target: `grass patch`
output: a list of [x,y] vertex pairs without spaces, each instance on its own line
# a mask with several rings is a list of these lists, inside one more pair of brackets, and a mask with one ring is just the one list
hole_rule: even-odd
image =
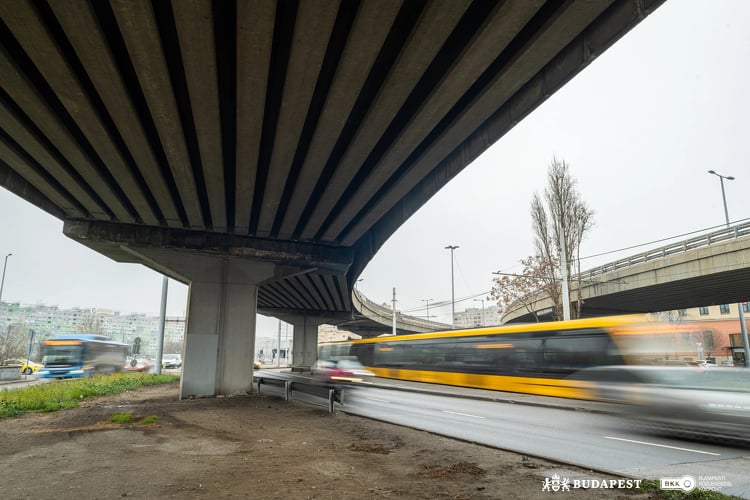
[[132,412],[117,412],[112,415],[109,422],[120,424],[128,424],[133,422],[134,418]]
[[77,407],[80,401],[102,396],[124,392],[146,386],[170,383],[179,380],[179,376],[167,374],[121,373],[123,374],[93,376],[88,378],[62,381],[55,381],[51,383],[0,391],[0,419],[9,418],[32,412],[51,412],[63,409]]
[[157,423],[160,417],[155,415],[154,416],[150,416],[143,419],[140,423],[140,424],[145,425],[153,425]]

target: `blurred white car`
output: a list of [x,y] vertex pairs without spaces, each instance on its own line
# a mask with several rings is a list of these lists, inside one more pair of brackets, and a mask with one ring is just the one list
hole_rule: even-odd
[[162,368],[181,368],[182,364],[181,354],[164,354],[162,357]]
[[331,383],[358,383],[365,382],[374,376],[373,372],[365,368],[360,362],[355,359],[347,358],[339,359],[317,360],[311,368],[311,374],[314,379],[322,382]]

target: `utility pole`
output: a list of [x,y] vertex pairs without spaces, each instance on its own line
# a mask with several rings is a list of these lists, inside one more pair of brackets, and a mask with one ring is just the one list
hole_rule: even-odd
[[562,284],[561,282],[562,293],[563,320],[570,320],[570,307],[569,288],[568,277],[567,254],[567,248],[565,243],[564,226],[561,212],[559,224],[559,231],[560,257]]
[[425,302],[426,302],[426,317],[428,321],[430,320],[429,309],[429,302],[435,299],[420,299]]
[[3,266],[2,280],[0,280],[0,305],[2,302],[2,294],[4,286],[4,283],[6,272],[8,257],[12,256],[12,253],[10,253],[5,256],[4,267]]
[[455,306],[454,269],[454,250],[459,248],[459,246],[450,245],[445,247],[445,249],[449,249],[451,253],[451,294],[452,298],[451,303],[452,308],[451,321],[451,327],[455,329]]
[[281,321],[279,318],[278,323],[277,344],[277,350],[276,357],[277,363],[276,365],[278,369],[280,367],[281,343]]
[[475,301],[480,301],[482,305],[481,314],[480,325],[478,326],[484,326],[484,320],[485,310],[484,303],[484,299],[472,299]]
[[156,357],[156,374],[161,374],[163,357],[163,350],[165,327],[168,290],[168,280],[167,276],[163,276],[159,323],[158,328],[157,350]]
[[394,286],[393,290],[392,307],[392,335],[395,336],[397,335],[396,318],[396,289]]

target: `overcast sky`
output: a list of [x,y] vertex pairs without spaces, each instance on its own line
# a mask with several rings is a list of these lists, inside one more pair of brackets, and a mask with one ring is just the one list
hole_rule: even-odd
[[[529,207],[533,193],[544,191],[548,166],[554,157],[568,162],[580,194],[594,213],[595,226],[582,245],[581,256],[593,256],[719,226],[725,223],[719,179],[706,171],[710,169],[737,179],[724,182],[730,221],[750,218],[750,95],[750,34],[750,1],[670,0],[591,64],[449,183],[393,235],[360,276],[359,289],[372,300],[390,303],[395,286],[398,309],[414,315],[425,315],[425,301],[446,303],[445,308],[429,307],[434,320],[450,323],[451,263],[448,245],[459,245],[454,254],[456,311],[479,306],[492,286],[493,271],[518,272],[519,260],[534,252]],[[162,276],[140,265],[118,264],[62,236],[62,222],[0,188],[0,259],[10,252],[2,300],[33,304],[108,308],[126,312],[159,313]],[[181,316],[186,309],[187,287],[171,279],[167,313]],[[584,269],[663,244],[654,244],[584,260]],[[261,320],[258,334],[272,334],[275,320]]]

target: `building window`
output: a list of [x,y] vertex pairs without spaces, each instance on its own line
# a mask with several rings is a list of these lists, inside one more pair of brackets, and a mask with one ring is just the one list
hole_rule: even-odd
[[679,317],[683,317],[687,316],[687,310],[685,309],[679,309],[678,311],[678,315]]
[[729,305],[727,304],[721,304],[720,307],[720,313],[723,314],[727,314],[730,312],[729,309]]
[[709,313],[709,308],[707,307],[700,307],[699,310],[700,315],[708,315]]
[[750,303],[747,302],[743,302],[742,304],[742,308],[743,312],[750,312]]

